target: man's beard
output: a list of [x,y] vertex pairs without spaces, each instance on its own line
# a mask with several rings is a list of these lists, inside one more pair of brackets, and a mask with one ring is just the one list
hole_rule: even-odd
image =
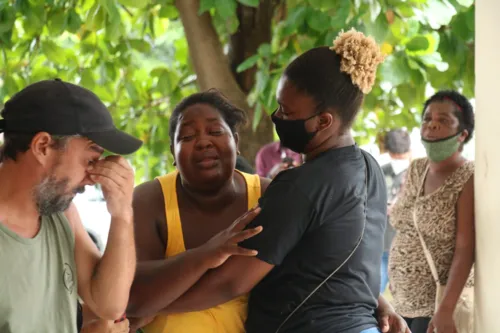
[[63,212],[68,209],[75,195],[79,193],[83,193],[85,189],[84,187],[79,187],[75,189],[70,193],[67,192],[69,181],[68,177],[61,180],[57,180],[54,175],[51,175],[42,180],[42,181],[34,190],[34,198],[38,211],[41,216],[49,216],[56,213]]

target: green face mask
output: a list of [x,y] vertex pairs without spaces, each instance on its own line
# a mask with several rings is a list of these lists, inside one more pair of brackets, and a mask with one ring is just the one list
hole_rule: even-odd
[[434,162],[440,162],[448,158],[458,151],[460,144],[457,137],[462,133],[458,133],[450,137],[433,141],[426,140],[422,138],[421,141],[426,151],[428,159]]

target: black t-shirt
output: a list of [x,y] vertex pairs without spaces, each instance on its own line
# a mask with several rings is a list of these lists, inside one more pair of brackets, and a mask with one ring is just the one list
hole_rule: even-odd
[[379,165],[372,156],[355,145],[328,151],[299,167],[282,172],[275,178],[260,201],[262,211],[250,225],[263,225],[264,229],[260,234],[242,243],[241,246],[258,250],[257,258],[276,266],[252,291],[249,300],[249,308],[246,333],[274,333],[286,317],[327,277],[343,262],[354,248],[361,235],[365,217],[365,170],[367,170],[367,221],[363,239],[358,249],[346,264],[315,293],[288,321],[281,329],[280,333],[288,332],[299,333],[357,333],[377,325],[375,314],[380,286],[380,268],[386,219],[387,199],[385,180]]

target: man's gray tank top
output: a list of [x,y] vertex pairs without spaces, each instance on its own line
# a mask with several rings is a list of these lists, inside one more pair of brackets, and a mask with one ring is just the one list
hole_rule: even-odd
[[40,231],[34,238],[30,239],[21,237],[0,223],[0,333],[44,333],[48,332],[73,333],[77,332],[77,274],[74,256],[74,235],[66,218],[62,213],[42,218]]

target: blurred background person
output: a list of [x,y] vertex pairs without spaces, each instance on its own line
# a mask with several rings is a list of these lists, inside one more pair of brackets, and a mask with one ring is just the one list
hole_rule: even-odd
[[291,150],[283,146],[280,141],[265,144],[257,153],[255,162],[257,174],[262,177],[273,178],[281,171],[301,165],[303,162],[302,155]]
[[[404,178],[411,159],[411,141],[409,133],[403,129],[393,129],[386,133],[384,140],[384,149],[388,152],[390,159],[388,163],[382,165],[381,167],[386,179],[388,203],[388,219],[390,214],[390,210],[395,201],[403,183]],[[388,221],[384,237],[384,251],[382,259],[381,274],[381,294],[386,290],[388,283],[388,262],[390,247],[395,233],[394,229]]]

